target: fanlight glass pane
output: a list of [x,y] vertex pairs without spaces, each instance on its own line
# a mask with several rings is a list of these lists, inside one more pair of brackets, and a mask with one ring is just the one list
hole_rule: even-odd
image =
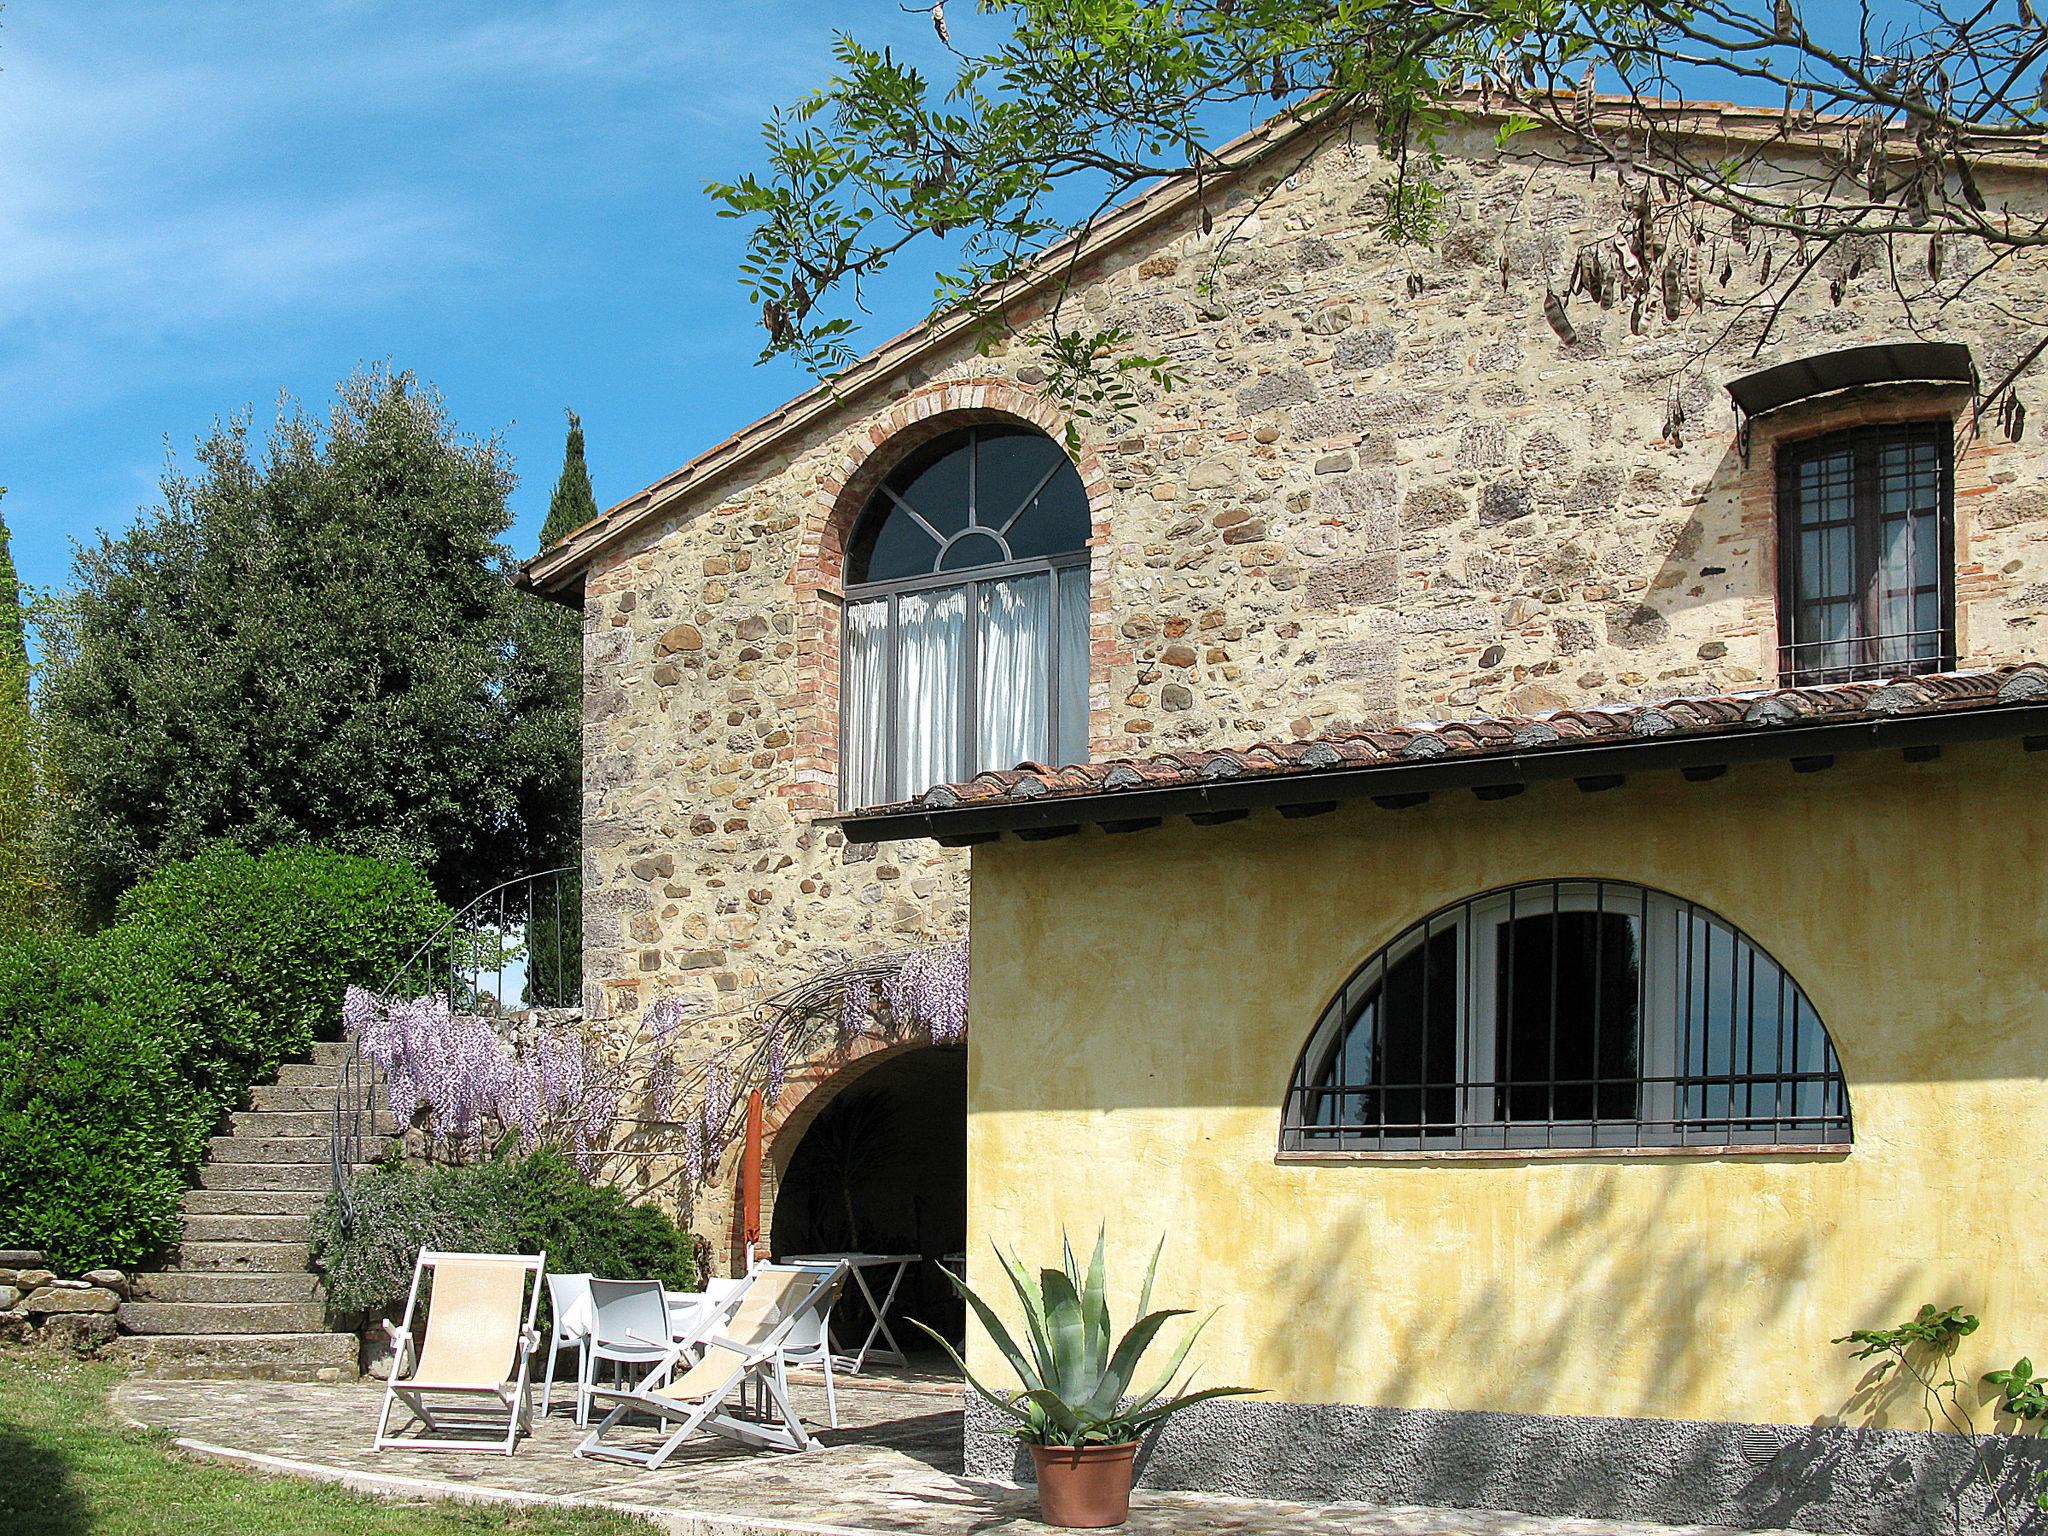
[[[976,428],[944,437],[907,457],[889,476],[864,511],[849,544],[846,571],[847,584],[905,580],[934,573],[1072,553],[1085,548],[1090,530],[1085,491],[1077,471],[1057,442],[1034,430],[1006,428]],[[960,538],[972,528],[979,536]]]
[[1842,1070],[1824,1026],[1796,982],[1737,929],[1687,901],[1621,882],[1537,882],[1472,899],[1430,916],[1360,968],[1325,1012],[1298,1064],[1285,1118],[1285,1144],[1300,1151],[1847,1143],[1852,1135]]

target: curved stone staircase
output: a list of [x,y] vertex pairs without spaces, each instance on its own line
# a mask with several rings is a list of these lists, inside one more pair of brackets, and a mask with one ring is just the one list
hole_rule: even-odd
[[[337,1042],[315,1044],[311,1061],[284,1065],[275,1083],[251,1090],[252,1107],[233,1114],[231,1134],[214,1137],[198,1185],[184,1197],[183,1239],[172,1267],[133,1276],[131,1299],[119,1308],[117,1353],[140,1373],[155,1377],[324,1381],[355,1379],[360,1345],[354,1333],[329,1331],[320,1279],[309,1267],[306,1224],[329,1190],[331,1136],[338,1069],[351,1047]],[[379,1108],[356,1168],[385,1154],[393,1145],[391,1117]]]

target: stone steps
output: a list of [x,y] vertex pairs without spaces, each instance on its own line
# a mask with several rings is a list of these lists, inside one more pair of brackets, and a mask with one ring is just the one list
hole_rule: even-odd
[[303,1214],[193,1214],[185,1217],[183,1227],[184,1245],[245,1242],[272,1243],[278,1242],[293,1243],[304,1241],[307,1233],[308,1216]]
[[299,1332],[266,1334],[127,1335],[116,1341],[115,1354],[137,1373],[162,1379],[352,1381],[358,1376],[359,1340],[349,1333]]
[[288,1086],[277,1084],[262,1085],[251,1090],[251,1105],[255,1111],[314,1113],[331,1116],[335,1105],[335,1087],[331,1076],[323,1085]]
[[308,1245],[303,1241],[201,1241],[181,1243],[178,1268],[186,1270],[265,1272],[303,1268],[309,1263]]
[[165,1270],[136,1276],[132,1283],[135,1301],[189,1304],[221,1303],[319,1302],[323,1294],[319,1277],[308,1271],[247,1272],[184,1270]]
[[325,1090],[328,1102],[333,1103],[338,1066],[300,1063],[287,1063],[280,1068],[276,1083],[281,1086]]
[[209,1162],[200,1169],[200,1186],[205,1189],[246,1191],[264,1190],[327,1191],[331,1182],[329,1163],[323,1158],[320,1162],[299,1164],[267,1164],[251,1162]]
[[259,1162],[277,1164],[323,1164],[328,1160],[330,1137],[323,1133],[292,1136],[222,1135],[209,1138],[209,1160],[219,1162]]
[[[232,1113],[229,1134],[212,1137],[198,1184],[183,1197],[183,1234],[175,1268],[134,1277],[133,1298],[120,1309],[117,1354],[141,1374],[165,1378],[252,1379],[315,1381],[355,1380],[360,1344],[354,1333],[328,1332],[324,1291],[309,1267],[307,1224],[329,1194],[337,1075],[351,1048],[344,1042],[321,1042],[312,1049],[311,1060],[283,1065],[275,1082],[252,1089],[249,1108]],[[366,1117],[358,1157],[374,1160],[394,1146],[392,1117],[380,1108]],[[370,1106],[378,1105],[380,1089],[366,1077]]]
[[273,1301],[198,1302],[145,1301],[128,1303],[119,1313],[120,1326],[130,1334],[212,1336],[224,1334],[279,1335],[322,1332],[326,1321],[325,1303],[318,1301],[277,1302]]
[[201,1187],[187,1191],[181,1203],[186,1216],[309,1216],[320,1208],[327,1196],[324,1180],[320,1187],[309,1189],[274,1188],[270,1189],[222,1189]]
[[[234,1112],[231,1116],[233,1136],[267,1139],[329,1138],[335,1125],[331,1102],[326,1108],[311,1111],[260,1109]],[[388,1139],[399,1128],[387,1111],[363,1117],[362,1133]]]

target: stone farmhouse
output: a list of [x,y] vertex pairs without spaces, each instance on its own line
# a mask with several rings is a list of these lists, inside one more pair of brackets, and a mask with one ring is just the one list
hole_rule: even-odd
[[[1182,378],[1123,423],[1069,422],[1025,340],[983,345],[962,316],[912,329],[540,554],[525,579],[585,612],[585,1011],[620,1024],[675,996],[707,1053],[735,1037],[762,996],[849,957],[960,936],[974,921],[967,1049],[908,1042],[796,1064],[763,1132],[762,1240],[828,1247],[793,1199],[806,1139],[856,1086],[901,1123],[909,1206],[871,1219],[932,1257],[1108,1224],[1126,1268],[1166,1230],[1189,1301],[1219,1306],[1208,1375],[1267,1387],[1176,1432],[1151,1475],[1185,1485],[1703,1520],[1797,1505],[1845,1530],[1920,1530],[1950,1466],[1942,1436],[1849,1429],[1856,1371],[1830,1339],[1926,1301],[1981,1307],[1997,1366],[2048,1338],[2048,1316],[2009,1245],[2027,1197],[1999,1171],[2000,1125],[2048,1130],[2048,1032],[2025,961],[2048,935],[2036,756],[2048,737],[2048,491],[2036,436],[1979,406],[1988,384],[2026,367],[2044,262],[2021,256],[1976,282],[1904,280],[1848,250],[1778,313],[1754,305],[1768,244],[1711,250],[1706,300],[1638,313],[1579,297],[1556,325],[1543,301],[1617,224],[1618,187],[1475,125],[1446,146],[1444,228],[1424,247],[1374,234],[1385,169],[1369,142],[1269,126],[1231,147],[1229,175],[1151,190],[996,297],[1025,333],[1069,269],[1068,306],[1165,348]],[[743,1225],[732,1158],[708,1175],[695,1220],[730,1253]],[[1713,108],[1675,126],[1740,142],[1758,115]],[[1285,1450],[1305,1437],[1339,1447],[1310,1486]],[[2001,196],[2037,197],[2035,169],[1995,168]]]

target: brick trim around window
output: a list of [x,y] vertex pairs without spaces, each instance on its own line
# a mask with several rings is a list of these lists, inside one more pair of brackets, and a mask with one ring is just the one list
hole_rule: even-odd
[[[883,479],[907,453],[945,433],[976,424],[1007,423],[1034,427],[1063,443],[1068,422],[1050,402],[1006,380],[972,379],[927,385],[906,395],[871,420],[807,506],[800,550],[789,579],[796,593],[799,718],[794,745],[794,772],[782,791],[799,815],[816,816],[837,812],[840,741],[841,626],[846,546],[854,525]],[[1091,559],[1089,729],[1091,752],[1100,750],[1111,726],[1107,681],[1117,650],[1110,610],[1108,572]],[[1077,464],[1090,509],[1090,551],[1099,551],[1107,542],[1108,477],[1083,427],[1083,450]]]

